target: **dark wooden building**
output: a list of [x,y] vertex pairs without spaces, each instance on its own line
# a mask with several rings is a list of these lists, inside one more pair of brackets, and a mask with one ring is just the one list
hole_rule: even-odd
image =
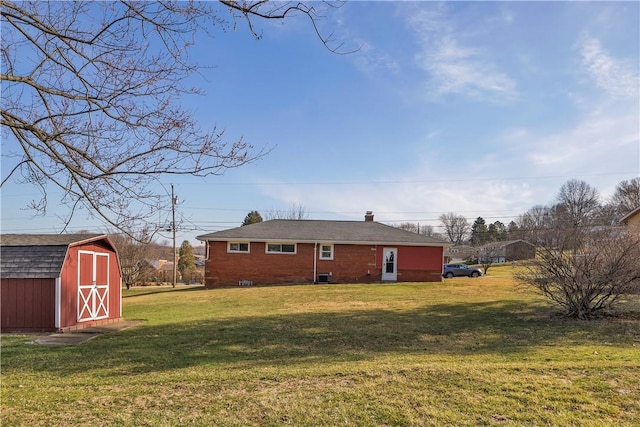
[[0,314],[2,331],[67,331],[121,320],[121,273],[117,251],[107,235],[95,234],[37,235],[29,234],[5,234],[0,236]]

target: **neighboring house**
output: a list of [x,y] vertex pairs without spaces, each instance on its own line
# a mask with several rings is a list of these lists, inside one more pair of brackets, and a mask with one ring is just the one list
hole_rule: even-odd
[[469,245],[459,245],[457,246],[453,246],[449,248],[445,248],[445,264],[456,260],[462,261],[475,258],[477,255],[477,251],[478,249]]
[[441,240],[406,231],[373,221],[373,214],[368,211],[364,221],[286,220],[272,220],[199,236],[196,238],[206,243],[205,284],[206,288],[247,284],[344,283],[358,283],[407,281],[428,282],[441,281],[444,248],[449,245]]
[[[154,271],[150,272],[150,275],[148,279],[149,282],[167,282],[171,283],[173,280],[173,276],[174,262],[163,259],[158,259],[154,260],[147,260]],[[176,273],[178,280],[179,278],[179,270]]]
[[622,218],[621,218],[620,222],[630,228],[634,228],[635,229],[640,230],[640,207],[637,207]]
[[499,241],[486,244],[478,248],[478,262],[481,263],[486,261],[490,261],[494,263],[501,263],[535,258],[536,250],[536,246],[523,240],[511,240],[509,241]]
[[0,261],[1,287],[0,291],[1,331],[66,331],[121,320],[121,273],[118,255],[114,246],[106,235],[93,234],[43,235],[15,234],[0,235],[1,256]]

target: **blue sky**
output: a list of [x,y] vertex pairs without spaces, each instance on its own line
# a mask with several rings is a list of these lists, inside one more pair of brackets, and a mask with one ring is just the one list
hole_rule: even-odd
[[[376,220],[387,223],[416,222],[438,226],[441,213],[456,212],[472,221],[479,216],[506,224],[534,205],[551,203],[563,182],[576,177],[598,188],[604,201],[619,182],[640,176],[640,3],[631,2],[348,2],[339,9],[328,9],[320,25],[348,50],[359,48],[354,54],[335,55],[322,46],[305,19],[258,23],[263,37],[256,41],[241,21],[234,31],[213,33],[215,38],[199,37],[192,57],[210,68],[189,82],[201,87],[207,95],[183,99],[205,129],[216,125],[230,141],[242,137],[258,149],[266,147],[273,150],[261,160],[218,177],[161,179],[167,191],[173,183],[179,199],[178,214],[182,218],[178,238],[196,244],[195,235],[238,226],[249,211],[286,210],[294,204],[306,207],[310,219],[362,219],[366,210],[373,210]],[[23,207],[38,194],[34,188],[11,184],[2,189],[2,232],[57,232],[63,227],[52,193],[46,217],[34,217]],[[101,223],[82,214],[75,218],[69,231],[85,229],[105,230]],[[167,213],[160,212],[157,223],[166,225]]]

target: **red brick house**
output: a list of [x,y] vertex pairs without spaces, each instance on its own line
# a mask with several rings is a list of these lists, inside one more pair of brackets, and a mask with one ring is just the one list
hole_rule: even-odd
[[289,220],[272,220],[199,236],[197,238],[206,244],[205,283],[206,288],[255,284],[334,283],[359,283],[409,281],[420,282],[432,282],[441,281],[444,248],[449,245],[440,240],[374,222],[372,213],[368,212],[363,221]]

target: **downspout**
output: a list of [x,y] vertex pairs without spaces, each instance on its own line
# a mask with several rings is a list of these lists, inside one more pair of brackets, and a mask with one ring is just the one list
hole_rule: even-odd
[[314,242],[314,253],[313,272],[313,282],[314,284],[317,283],[317,250],[318,242]]

